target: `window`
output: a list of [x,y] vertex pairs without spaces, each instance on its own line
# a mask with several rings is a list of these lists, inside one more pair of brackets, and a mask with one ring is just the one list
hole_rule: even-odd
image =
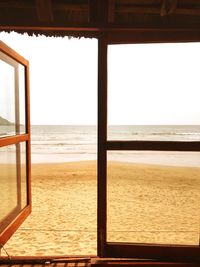
[[0,242],[2,246],[5,243],[30,212],[31,207],[30,190],[30,128],[29,123],[28,82],[28,62],[4,44],[5,43],[0,42],[0,124],[0,174],[1,178],[0,191],[1,191],[0,198],[1,203],[0,210]]
[[199,82],[197,72],[197,65],[198,59],[191,56],[191,50],[198,47],[198,43],[180,44],[121,44],[115,44],[110,36],[99,41],[99,54],[101,58],[99,62],[99,130],[99,160],[98,164],[99,184],[98,228],[99,254],[105,257],[126,257],[169,260],[184,260],[197,259],[199,254],[199,185],[200,170],[199,166],[200,152],[199,118],[200,112],[196,99],[199,99]]
[[[43,36],[31,37],[24,35],[10,34],[10,44],[18,51],[23,52],[25,57],[29,59],[30,64],[31,112],[31,160],[32,166],[31,170],[32,190],[32,213],[7,243],[4,248],[12,255],[30,256],[37,255],[83,255],[90,254],[95,255],[97,251],[96,246],[97,241],[96,226],[96,187],[96,131],[97,99],[96,95],[97,91],[96,85],[97,77],[97,40],[84,39],[86,40],[62,38],[48,38]],[[22,238],[23,242],[16,246],[17,240]],[[33,239],[37,236],[36,240],[30,244],[29,240]],[[9,38],[3,40],[9,42]]]
[[[161,113],[156,112],[150,102],[152,95],[154,102],[159,93],[153,87],[148,89],[154,91],[154,96],[148,91],[144,93],[140,96],[141,91],[138,92],[139,100],[143,102],[143,94],[147,93],[148,97],[145,103],[154,114],[147,112],[143,114],[144,121],[138,126],[138,122],[127,128],[134,134],[125,139],[123,124],[123,111],[120,104],[128,94],[125,90],[120,92],[120,98],[115,98],[115,88],[110,90],[110,71],[108,61],[108,51],[115,42],[104,36],[99,39],[98,86],[98,218],[98,255],[104,257],[119,257],[138,258],[156,260],[188,260],[199,260],[199,214],[197,207],[199,200],[199,154],[200,150],[199,133],[198,116],[196,122],[190,122],[192,110],[197,114],[198,108],[197,102],[198,96],[198,88],[192,87],[185,91],[186,97],[183,102],[178,103],[182,111],[173,109],[179,114],[174,122],[174,113],[166,114],[168,107],[161,105]],[[13,192],[2,214],[2,226],[5,222],[4,229],[14,232],[9,226],[11,221],[10,216],[14,217],[18,214],[24,218],[30,210],[30,191],[29,176],[30,164],[29,155],[30,151],[28,90],[27,78],[25,78],[25,105],[26,123],[23,132],[23,123],[21,123],[20,100],[15,77],[14,89],[14,97],[10,97],[17,108],[9,111],[13,116],[2,115],[2,120],[10,130],[2,130],[2,136],[0,142],[4,160],[6,177],[10,178],[9,183],[5,178],[7,190],[12,187]],[[195,169],[187,169],[183,176],[182,167],[174,169],[173,164],[156,168],[152,167],[159,159],[161,163],[170,155],[172,164],[176,151],[182,160],[189,160],[191,153],[196,153],[197,159]],[[146,171],[153,173],[154,177],[152,194],[148,192],[144,174],[141,175],[141,170],[145,172],[144,165],[138,165],[137,169],[132,167],[127,176],[127,158],[139,157],[139,163],[149,163],[149,153],[152,165]],[[161,138],[159,126],[167,131],[172,125],[176,129],[176,125],[196,129],[196,138],[193,131],[193,138],[183,138],[184,134],[178,126],[179,132],[174,140],[170,133]],[[133,214],[137,206],[143,210],[145,209],[144,201],[148,202],[152,209],[147,208],[143,215],[144,221],[143,225],[147,224],[148,232],[137,228],[137,214]],[[133,173],[140,172],[140,183],[141,187],[134,200],[135,189],[133,181]],[[170,227],[162,228],[162,221],[172,223],[172,227],[180,234],[173,240],[168,233]],[[112,128],[112,114],[116,114],[115,109],[113,112],[108,109],[113,106],[109,99],[120,102],[116,105],[118,114],[114,123],[116,127]],[[184,109],[189,99],[194,102],[196,109]],[[114,79],[119,78],[122,73],[126,73],[126,64],[124,64],[118,75],[114,74]],[[116,212],[112,218],[113,208],[122,214],[123,220],[118,220]],[[163,202],[163,206],[158,209],[159,200],[154,193],[160,194],[160,198]],[[186,111],[186,126],[182,124],[182,113]],[[128,194],[120,193],[119,187],[126,187]],[[168,217],[164,211],[168,208],[174,212]],[[126,162],[120,165],[115,163],[116,158]],[[8,71],[10,76],[16,75],[16,67],[12,71]],[[160,177],[161,173],[165,173],[163,180],[165,183],[161,184]],[[172,191],[166,189],[166,182],[169,182],[168,187],[174,187]],[[26,68],[25,75],[28,68],[24,60],[20,63]],[[158,237],[157,231],[165,232],[162,237]],[[142,135],[145,131],[151,131],[152,135]],[[114,172],[122,176],[116,181]],[[179,214],[181,210],[186,211],[186,217]],[[148,125],[149,118],[157,119]],[[165,104],[165,98],[156,102]],[[179,179],[175,181],[172,175],[178,175]],[[184,178],[186,183],[181,182],[181,191],[179,181]],[[193,200],[194,208],[192,211],[190,204]],[[164,94],[160,93],[159,98],[163,98]],[[196,179],[191,180],[191,173]],[[172,205],[168,206],[167,198]],[[171,196],[178,192],[175,198]],[[125,216],[131,211],[131,216]],[[130,179],[132,184],[127,186]],[[137,113],[136,119],[141,116]],[[186,191],[182,194],[183,187]],[[6,200],[6,195],[1,197]],[[121,233],[117,237],[116,232]],[[186,64],[189,72],[190,67]],[[152,81],[154,86],[155,77]],[[1,236],[5,237],[4,231]],[[187,81],[186,72],[184,76]],[[197,79],[194,84],[199,83]],[[194,182],[191,187],[190,182]],[[149,238],[149,234],[154,233]],[[198,77],[197,72],[194,76]],[[182,80],[182,74],[179,79]],[[114,128],[114,136],[112,133]]]

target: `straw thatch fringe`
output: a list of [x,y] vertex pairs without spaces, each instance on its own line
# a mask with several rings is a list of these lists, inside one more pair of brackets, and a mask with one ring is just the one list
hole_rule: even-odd
[[0,29],[0,31],[10,33],[14,31],[20,34],[27,34],[30,36],[39,36],[43,35],[47,37],[66,37],[66,35],[69,39],[74,38],[83,38],[81,37],[90,38],[97,38],[98,36],[99,35],[95,32],[88,32],[76,31],[58,30],[31,30],[27,29],[23,30],[19,29]]

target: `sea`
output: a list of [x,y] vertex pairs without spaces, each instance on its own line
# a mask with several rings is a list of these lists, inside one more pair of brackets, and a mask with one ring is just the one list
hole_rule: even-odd
[[[31,160],[33,164],[38,163],[69,162],[78,161],[97,160],[97,126],[77,125],[32,125],[31,130]],[[127,125],[120,126],[108,126],[108,140],[148,140],[171,141],[200,141],[200,125]],[[185,166],[200,167],[200,152],[193,152],[147,151],[108,151],[108,160],[120,161],[137,163],[154,164],[178,166]]]

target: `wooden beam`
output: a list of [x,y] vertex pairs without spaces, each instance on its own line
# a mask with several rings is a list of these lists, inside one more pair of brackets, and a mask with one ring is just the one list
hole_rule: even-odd
[[[122,3],[116,4],[116,0],[109,0],[109,5],[108,18],[109,22],[112,22],[115,13],[122,13],[145,14],[160,14],[160,6],[153,5],[149,2],[144,5],[140,3],[138,4],[131,0],[127,0]],[[55,3],[57,2],[51,4],[53,10],[65,10],[81,12],[87,12],[89,9],[93,11],[92,5],[97,8],[96,4],[98,1],[93,0],[89,0],[89,4],[75,4],[59,3]],[[184,5],[177,7],[177,0],[175,0],[172,5],[168,13],[172,14],[170,13],[181,15],[200,15],[200,4],[196,4]],[[35,5],[33,3],[26,1],[22,2],[12,1],[0,1],[0,8],[31,9],[35,8]],[[36,0],[36,2],[40,2],[49,3],[52,1],[48,0]],[[46,13],[48,7],[45,3],[44,9]],[[100,7],[104,5],[102,1],[100,3]],[[52,11],[50,15],[51,18]]]
[[[128,6],[123,6],[119,7],[116,7],[116,13],[124,13],[141,14],[160,14],[160,8],[158,7],[146,7]],[[185,7],[181,8],[176,8],[173,12],[173,14],[180,15],[200,15],[200,8],[188,8]]]
[[34,4],[29,1],[22,1],[24,2],[20,1],[0,1],[0,8],[11,8],[26,9],[30,9],[34,8]]
[[[120,5],[122,4],[127,5],[134,5],[132,4],[137,5],[145,5],[154,4],[157,2],[154,0],[116,0],[117,4]],[[158,3],[158,0],[157,1]]]
[[28,206],[22,210],[18,216],[14,219],[13,220],[11,224],[0,234],[0,244],[3,245],[9,240],[12,235],[16,232],[19,227],[28,216],[31,212],[30,206]]
[[[195,266],[195,267],[200,266],[200,247],[198,246],[167,245],[151,244],[142,244],[120,243],[107,243],[107,257],[129,258],[147,259],[156,260],[160,262],[166,261],[171,262],[175,261],[185,263],[184,267]],[[150,267],[154,267],[154,265]]]
[[[55,2],[50,5],[52,5],[52,9],[58,10],[62,10],[79,11],[87,11],[88,9],[88,4],[77,4],[59,3]],[[35,7],[35,6],[34,2],[24,1],[25,2],[9,1],[0,1],[0,8],[8,8],[25,9],[34,9]],[[40,2],[41,0],[37,1]]]
[[26,267],[37,265],[42,266],[46,264],[52,266],[56,265],[56,267],[58,263],[58,266],[66,266],[69,262],[69,264],[73,264],[73,266],[79,266],[78,263],[82,263],[81,266],[83,265],[84,267],[87,263],[88,264],[88,266],[91,261],[92,256],[88,255],[89,256],[74,256],[76,257],[68,256],[57,256],[51,255],[49,256],[12,256],[12,258],[10,258],[7,256],[0,256],[0,263],[6,265],[26,265]]
[[110,150],[130,150],[135,151],[133,150],[156,151],[200,151],[200,142],[194,141],[144,141],[108,141],[107,144],[107,149]]
[[37,11],[37,14],[39,21],[43,22],[47,21],[51,21],[55,20],[53,18],[52,5],[51,0],[35,0],[36,7]]
[[98,25],[100,27],[107,25],[108,21],[108,8],[109,0],[103,0],[105,1],[99,0],[89,0],[89,21],[90,23]]
[[108,21],[109,23],[113,23],[115,20],[115,2],[117,1],[113,0],[109,0],[108,13]]
[[165,16],[173,13],[175,10],[177,6],[177,0],[162,0],[160,14],[161,16]]
[[110,44],[119,44],[124,43],[128,44],[133,43],[155,43],[188,42],[195,42],[200,41],[200,31],[198,28],[188,29],[134,29],[126,29],[124,28],[120,30],[119,27],[118,29],[114,29],[110,30],[107,34],[108,42]]
[[18,135],[6,137],[2,137],[0,140],[0,147],[2,147],[10,145],[19,144],[17,143],[28,141],[29,136],[27,135],[29,134],[20,134],[22,135]]
[[116,7],[116,12],[119,13],[127,13],[144,14],[159,14],[160,12],[160,8],[158,7],[150,7],[146,6],[148,7],[136,6],[118,6],[120,7]]
[[121,259],[119,260],[109,260],[101,259],[103,260],[99,260],[91,264],[91,267],[93,266],[96,267],[129,267],[133,266],[138,267],[199,267],[199,263],[185,263],[169,262],[143,261],[139,261],[134,260],[130,261]]
[[53,9],[58,10],[64,10],[68,11],[67,10],[80,12],[84,12],[88,11],[89,8],[87,4],[72,4],[58,3],[54,3],[53,5]]
[[105,38],[101,37],[98,41],[98,164],[98,203],[98,210],[97,208],[98,216],[97,225],[98,230],[97,235],[98,242],[97,246],[98,256],[103,257],[107,251],[105,246],[106,242],[106,232],[107,221],[106,223],[107,215],[107,208],[106,210],[107,204],[107,191],[106,189],[107,185],[106,181],[107,165],[107,153],[106,149],[107,131],[107,43]]
[[178,2],[178,0],[174,0],[171,2],[171,6],[169,11],[168,14],[170,14],[174,13],[175,9],[176,10]]

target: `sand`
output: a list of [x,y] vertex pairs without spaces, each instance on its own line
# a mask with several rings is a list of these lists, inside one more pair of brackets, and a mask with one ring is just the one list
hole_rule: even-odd
[[[108,241],[131,242],[182,244],[197,245],[199,241],[200,179],[200,168],[194,167],[173,167],[154,165],[114,162],[110,162],[108,168]],[[33,208],[32,213],[19,229],[7,243],[4,247],[10,255],[96,255],[97,226],[97,194],[96,161],[92,161],[48,164],[32,164],[32,182]]]

